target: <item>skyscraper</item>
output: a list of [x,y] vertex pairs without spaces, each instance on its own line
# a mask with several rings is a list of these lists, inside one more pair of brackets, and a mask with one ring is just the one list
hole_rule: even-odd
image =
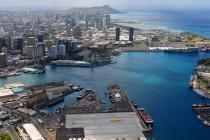
[[116,36],[115,40],[118,41],[120,41],[120,28],[116,28]]
[[16,50],[21,50],[22,52],[24,45],[24,39],[21,37],[15,37],[13,40],[13,49]]
[[6,67],[7,63],[7,57],[5,53],[0,53],[0,66],[1,68]]
[[3,47],[7,47],[6,42],[6,38],[4,37],[0,37],[0,53]]
[[134,28],[130,27],[129,30],[129,41],[132,41],[133,43],[134,33]]

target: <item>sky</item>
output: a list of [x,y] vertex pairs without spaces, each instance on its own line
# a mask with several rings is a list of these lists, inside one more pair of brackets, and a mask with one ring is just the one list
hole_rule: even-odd
[[2,9],[1,8],[16,7],[68,7],[84,7],[97,6],[108,5],[114,8],[116,8],[120,10],[125,10],[136,9],[134,10],[143,9],[210,9],[210,0],[0,0],[0,11]]

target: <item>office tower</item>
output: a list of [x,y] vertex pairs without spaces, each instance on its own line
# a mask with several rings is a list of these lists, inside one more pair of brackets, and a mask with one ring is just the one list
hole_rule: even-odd
[[72,44],[73,39],[71,38],[67,38],[66,43],[66,51],[67,53],[71,53],[73,49]]
[[45,51],[44,53],[45,46],[43,42],[38,42],[35,47],[34,57],[39,59],[43,59],[44,57],[44,55]]
[[82,32],[80,26],[76,26],[73,31],[73,37],[77,39],[80,39],[82,36]]
[[52,60],[56,60],[58,55],[58,50],[57,46],[53,45],[50,47],[50,57]]
[[24,45],[24,39],[21,37],[16,37],[14,38],[13,39],[13,49],[16,50],[21,50],[22,52]]
[[6,40],[6,38],[4,37],[0,37],[0,53],[3,47],[7,47]]
[[1,50],[1,52],[7,54],[8,50],[6,47],[3,47]]
[[132,41],[133,43],[134,33],[134,28],[130,27],[132,28],[129,28],[129,41]]
[[66,39],[64,38],[58,38],[58,45],[66,45]]
[[120,41],[120,28],[116,28],[116,36],[115,40],[118,41]]
[[0,53],[0,66],[1,68],[6,67],[7,63],[7,57],[5,53]]
[[109,27],[110,27],[110,22],[111,20],[110,15],[105,15],[106,19],[106,26]]
[[26,50],[26,54],[27,58],[32,59],[35,57],[35,47],[33,46],[27,46]]
[[58,46],[58,52],[61,59],[64,59],[66,55],[66,45],[62,45],[64,44]]
[[28,37],[27,41],[27,45],[30,46],[35,46],[36,40],[36,38],[34,37]]

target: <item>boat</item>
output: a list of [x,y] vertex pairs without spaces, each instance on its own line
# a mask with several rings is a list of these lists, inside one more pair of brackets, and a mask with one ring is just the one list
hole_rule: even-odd
[[154,122],[151,117],[144,109],[145,108],[140,108],[137,110],[139,114],[142,118],[146,124],[153,124]]
[[186,48],[170,48],[164,51],[164,52],[169,53],[194,53],[199,52],[199,48],[195,47],[189,47],[191,48],[184,47]]
[[138,109],[137,110],[138,114],[139,114],[147,126],[149,131],[152,132],[153,128],[152,129],[153,125],[154,122],[151,117],[144,109],[145,108],[140,108]]
[[48,100],[48,106],[51,106],[61,102],[64,101],[64,97],[63,93],[49,93],[47,94]]
[[80,67],[93,67],[93,64],[89,62],[83,61],[68,60],[56,60],[58,61],[53,61],[52,60],[51,65],[61,66],[65,66]]
[[0,78],[4,78],[8,77],[8,73],[4,72],[2,73],[0,73]]

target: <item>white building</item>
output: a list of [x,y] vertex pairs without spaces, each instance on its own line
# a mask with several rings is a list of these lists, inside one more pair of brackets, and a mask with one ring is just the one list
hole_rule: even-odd
[[29,124],[24,124],[23,127],[26,132],[31,140],[45,140],[35,126],[31,123]]
[[53,45],[52,47],[51,45],[50,52],[50,58],[54,60],[55,59],[57,59],[58,54],[58,50],[57,46]]
[[63,58],[66,56],[66,45],[59,45],[58,48],[58,52],[60,57]]

